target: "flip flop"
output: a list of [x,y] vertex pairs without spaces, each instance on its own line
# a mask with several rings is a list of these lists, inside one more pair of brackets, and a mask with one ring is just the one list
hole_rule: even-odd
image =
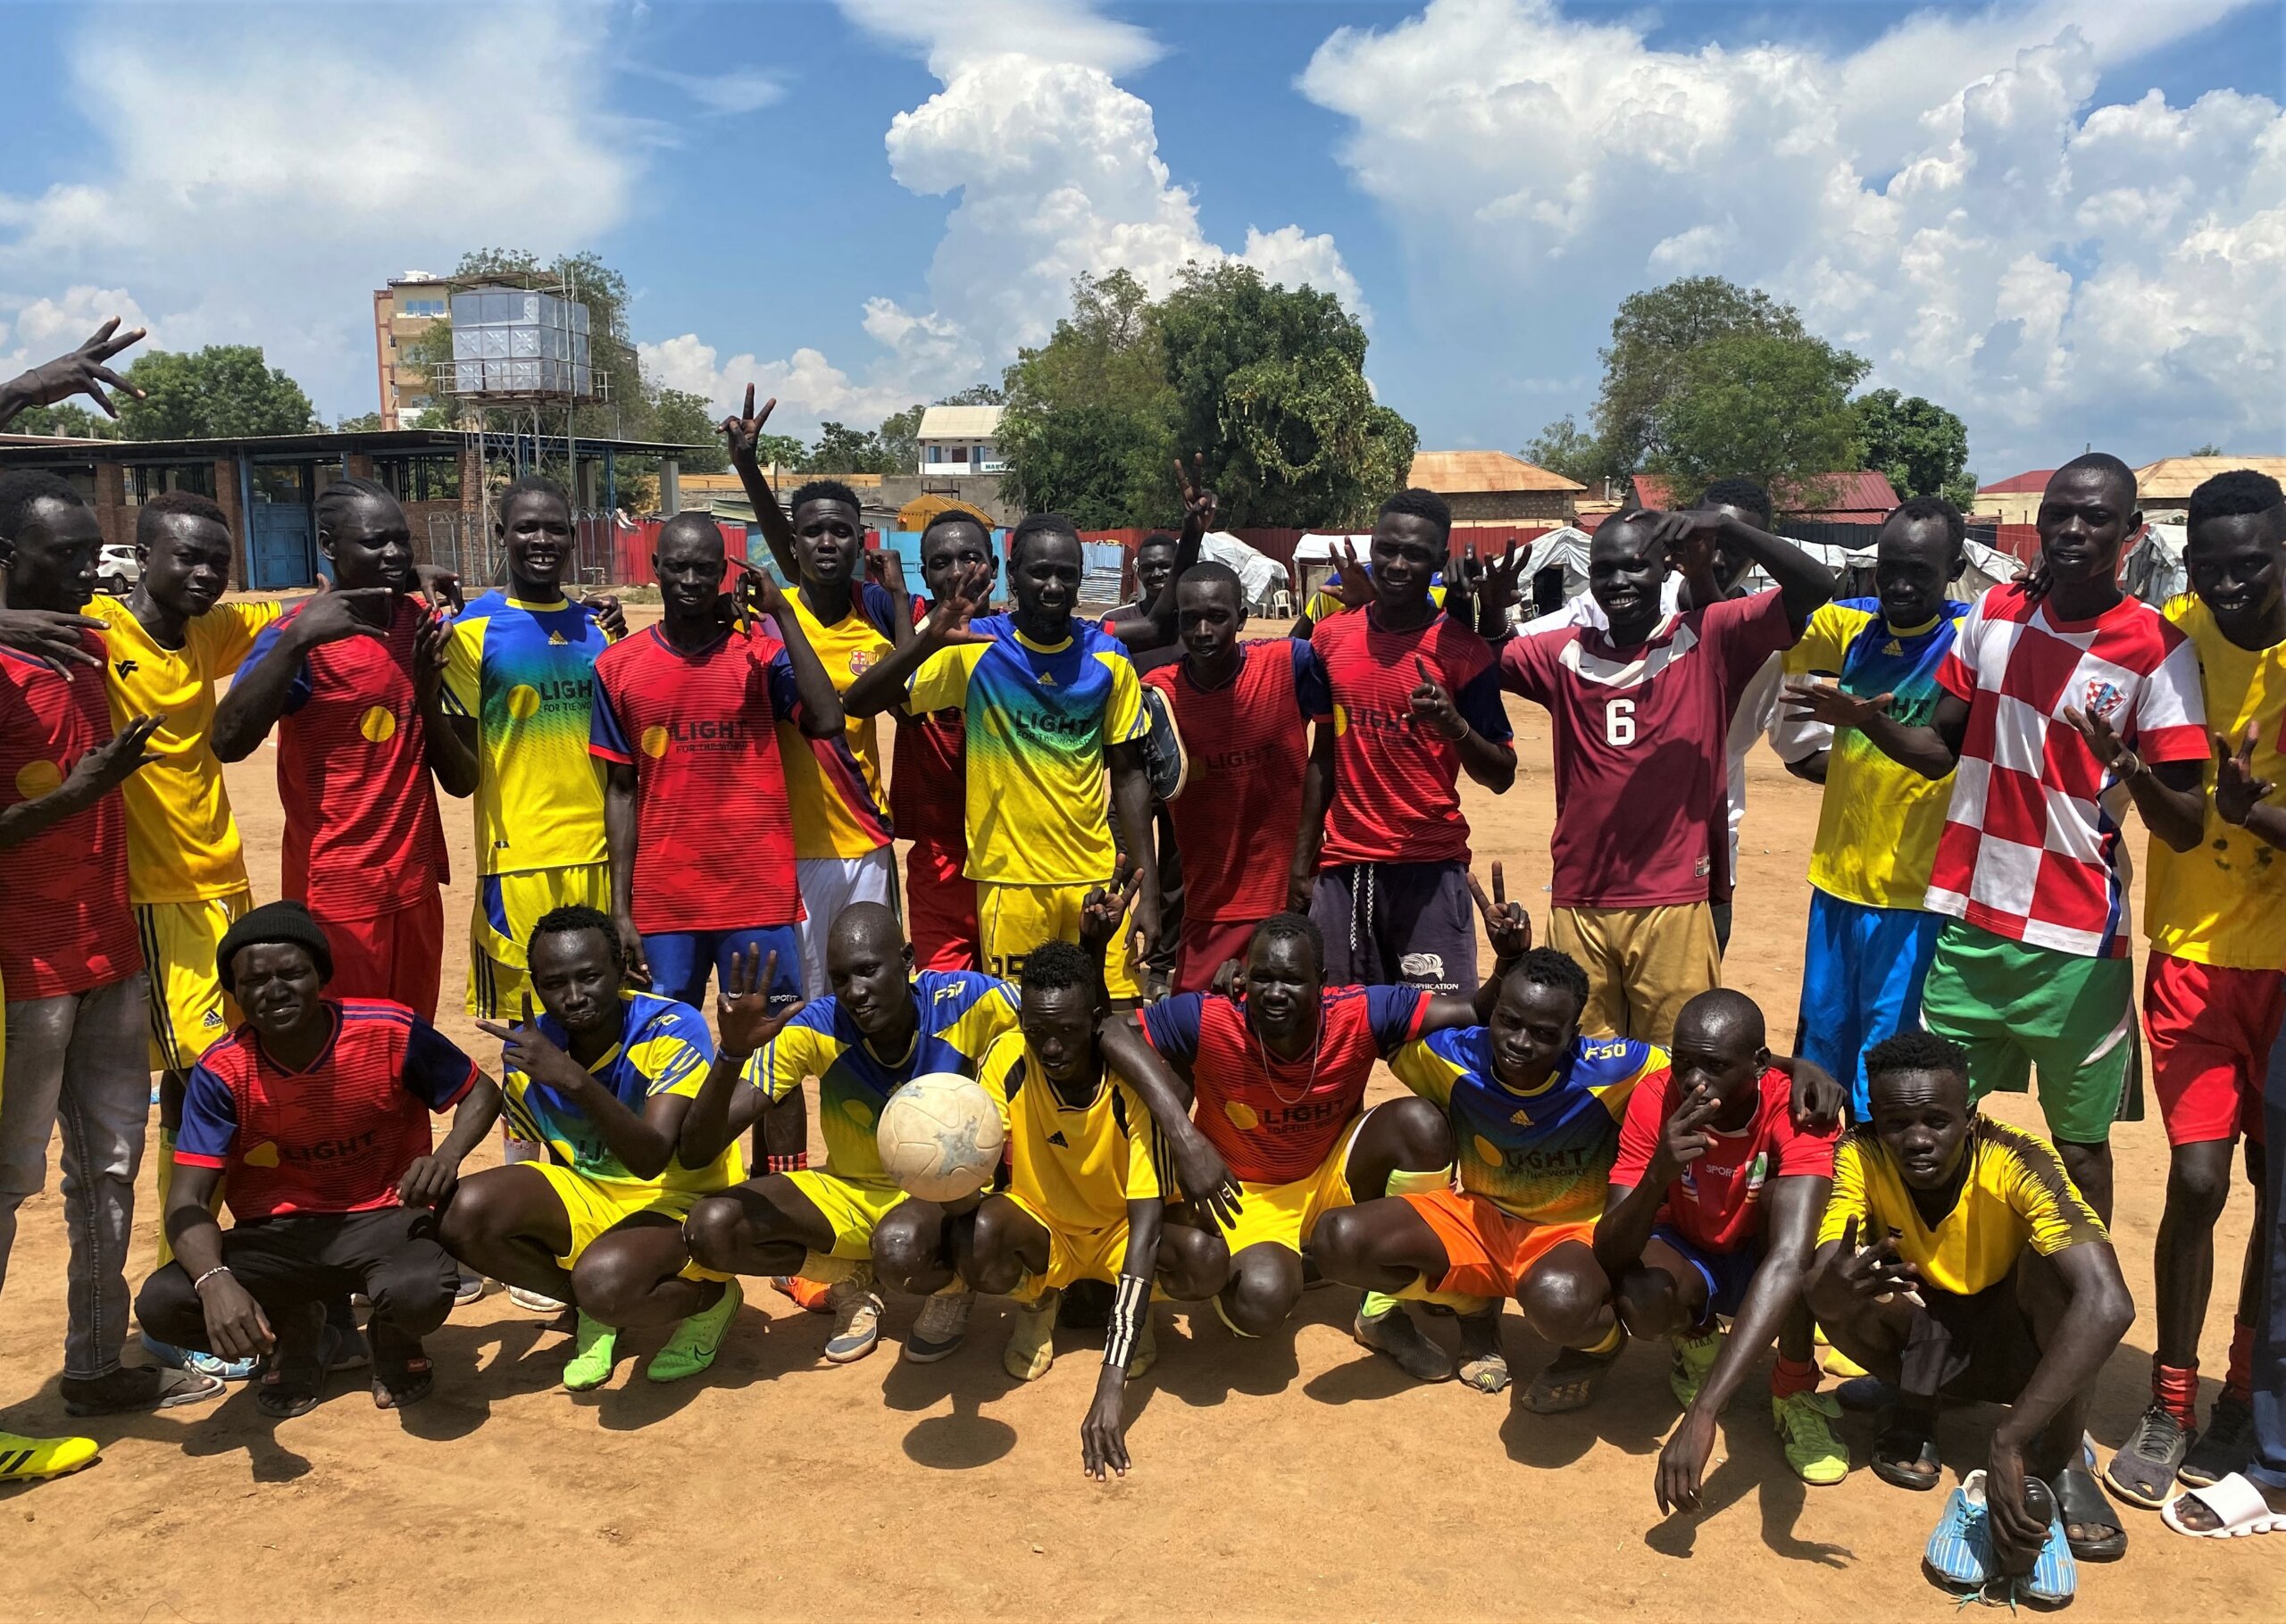
[[1934,1434],[1933,1415],[1899,1409],[1884,1417],[1869,1458],[1871,1469],[1881,1480],[1900,1487],[1919,1492],[1936,1487],[1941,1474],[1941,1463]]
[[[2229,1538],[2286,1531],[2286,1515],[2273,1511],[2264,1492],[2242,1474],[2233,1472],[2207,1486],[2187,1490],[2161,1510],[2162,1521],[2175,1532],[2196,1538]],[[2178,1513],[2185,1501],[2198,1501],[2220,1520],[2214,1528],[2194,1528],[2186,1525]]]
[[2098,1537],[2070,1539],[2071,1554],[2081,1562],[2111,1562],[2123,1557],[2127,1548],[2127,1534],[2114,1508],[2094,1475],[2081,1465],[2072,1465],[2055,1474],[2050,1482],[2056,1495],[2057,1514],[2067,1531],[2073,1528],[2105,1527],[2112,1532]]
[[1591,1402],[1601,1377],[1618,1359],[1625,1345],[1624,1337],[1617,1339],[1609,1353],[1598,1353],[1565,1348],[1533,1378],[1522,1401],[1526,1410],[1543,1414],[1563,1413],[1583,1408]]

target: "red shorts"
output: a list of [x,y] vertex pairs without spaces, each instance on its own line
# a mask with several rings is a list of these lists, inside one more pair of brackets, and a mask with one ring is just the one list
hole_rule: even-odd
[[332,953],[334,972],[325,990],[331,997],[387,999],[406,1005],[425,1021],[434,1021],[438,1001],[444,941],[444,919],[441,895],[432,889],[426,900],[370,919],[341,920],[318,916]]
[[1244,960],[1259,920],[1195,920],[1186,915],[1182,924],[1178,958],[1172,988],[1175,993],[1208,992],[1217,970],[1227,961]]
[[2262,1128],[2262,1093],[2271,1049],[2286,1012],[2286,977],[2276,971],[2218,967],[2153,952],[2148,960],[2144,991],[2144,1015],[2154,1086],[2171,1145],[2235,1139],[2241,1131],[2259,1140]]
[[1531,1269],[1554,1248],[1570,1241],[1592,1244],[1595,1222],[1537,1223],[1513,1216],[1484,1196],[1447,1188],[1402,1195],[1436,1234],[1446,1253],[1449,1268],[1442,1279],[1432,1284],[1433,1290],[1486,1298],[1512,1298]]
[[905,897],[906,920],[918,970],[976,970],[980,966],[976,884],[964,874],[964,854],[926,843],[917,843],[907,852]]

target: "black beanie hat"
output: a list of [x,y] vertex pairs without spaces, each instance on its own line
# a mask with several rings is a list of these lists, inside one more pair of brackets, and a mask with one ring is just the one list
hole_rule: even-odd
[[235,997],[234,955],[247,945],[264,944],[292,944],[305,948],[312,956],[323,983],[332,977],[333,966],[330,945],[321,928],[303,904],[280,900],[254,909],[229,926],[218,947],[217,975],[222,989]]

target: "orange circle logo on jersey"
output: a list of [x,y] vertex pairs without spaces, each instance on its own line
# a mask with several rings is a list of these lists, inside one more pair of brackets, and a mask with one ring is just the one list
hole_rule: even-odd
[[14,782],[19,794],[27,800],[35,799],[54,792],[61,787],[64,776],[57,763],[45,760],[35,760],[25,764],[15,775]]
[[377,744],[388,741],[396,732],[396,720],[387,708],[376,705],[369,708],[360,719],[359,729],[362,735],[370,741]]
[[529,720],[537,715],[540,707],[540,697],[537,689],[531,686],[519,684],[511,688],[506,697],[506,707],[511,717],[517,720]]
[[1332,717],[1336,737],[1345,736],[1349,727],[1349,717],[1345,706],[1337,702],[1332,708]]
[[1492,1168],[1504,1166],[1506,1159],[1500,1148],[1483,1137],[1473,1135],[1473,1148],[1481,1161]]
[[1225,1114],[1240,1131],[1253,1131],[1260,1125],[1260,1117],[1252,1106],[1243,1102],[1233,1099],[1225,1102],[1223,1108]]
[[655,760],[663,757],[667,751],[669,741],[668,730],[662,725],[655,724],[645,729],[640,738],[640,747],[645,754]]

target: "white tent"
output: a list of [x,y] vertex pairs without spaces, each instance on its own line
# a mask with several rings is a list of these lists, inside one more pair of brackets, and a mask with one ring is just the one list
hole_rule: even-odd
[[1288,573],[1281,565],[1228,532],[1210,532],[1202,539],[1202,557],[1228,566],[1240,577],[1248,605],[1258,610],[1267,604],[1272,595],[1289,587]]
[[2188,590],[2188,577],[2183,557],[2187,532],[2184,526],[2148,522],[2142,536],[2131,543],[2123,570],[2123,587],[2147,604],[2159,607]]

